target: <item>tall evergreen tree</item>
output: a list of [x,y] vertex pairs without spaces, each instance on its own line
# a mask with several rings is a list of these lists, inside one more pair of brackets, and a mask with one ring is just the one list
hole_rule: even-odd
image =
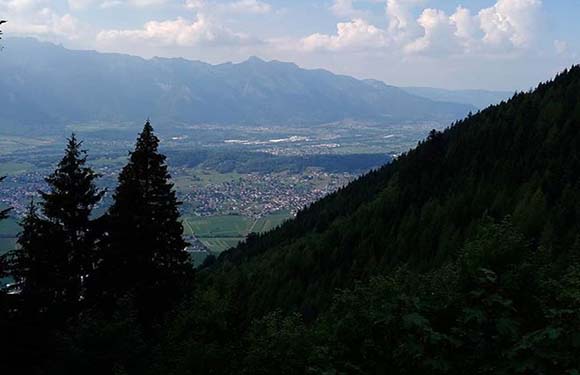
[[104,191],[99,191],[95,185],[95,180],[100,176],[86,165],[87,156],[86,151],[81,148],[82,142],[77,140],[73,133],[68,141],[64,156],[53,173],[46,178],[50,191],[41,193],[43,200],[42,207],[44,215],[55,227],[60,234],[61,241],[54,250],[62,253],[62,271],[66,280],[64,300],[68,304],[76,305],[83,293],[83,280],[91,273],[95,260],[95,246],[96,238],[94,234],[91,218],[92,209],[102,198]]
[[95,181],[98,176],[92,169],[86,166],[86,152],[81,149],[82,142],[78,141],[74,134],[69,138],[64,156],[53,173],[45,179],[49,187],[49,192],[40,192],[41,198],[42,218],[36,213],[36,209],[32,206],[23,222],[23,231],[19,239],[20,248],[16,253],[14,274],[22,283],[24,297],[33,300],[40,300],[39,305],[40,313],[44,310],[60,311],[65,315],[74,315],[83,297],[83,282],[91,272],[95,263],[95,247],[96,239],[90,214],[95,204],[99,202],[104,193],[96,188]]
[[168,171],[164,156],[158,152],[159,140],[154,134],[151,124],[147,121],[136,143],[135,150],[130,153],[128,164],[121,171],[113,203],[108,213],[108,224],[107,234],[104,239],[104,259],[99,288],[105,286],[106,296],[117,298],[130,293],[135,299],[136,308],[146,315],[150,316],[162,311],[180,291],[190,269],[188,254],[185,250],[187,244],[182,237],[183,227],[179,219],[179,204]]

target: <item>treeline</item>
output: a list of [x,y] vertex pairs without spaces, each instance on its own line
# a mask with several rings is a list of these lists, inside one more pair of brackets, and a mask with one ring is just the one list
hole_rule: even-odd
[[187,244],[182,237],[183,228],[179,219],[178,202],[171,183],[164,156],[158,152],[158,141],[149,122],[147,122],[126,165],[120,173],[112,204],[104,216],[92,219],[92,210],[105,194],[94,185],[98,176],[86,163],[86,153],[74,135],[69,139],[64,156],[53,173],[45,178],[50,191],[40,193],[40,202],[31,202],[28,213],[21,222],[22,231],[18,239],[18,248],[1,258],[2,276],[10,276],[14,281],[2,296],[1,315],[6,352],[19,352],[33,347],[39,354],[28,363],[22,363],[23,368],[29,368],[36,360],[39,367],[53,350],[39,348],[55,339],[54,332],[64,333],[89,317],[106,321],[128,307],[135,325],[146,331],[160,322],[168,311],[178,302],[191,281],[192,270],[186,250]]

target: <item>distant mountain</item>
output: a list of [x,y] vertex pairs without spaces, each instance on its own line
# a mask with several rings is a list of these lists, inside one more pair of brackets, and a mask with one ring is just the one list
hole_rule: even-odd
[[53,130],[71,122],[114,121],[140,121],[147,116],[153,117],[158,124],[222,123],[296,125],[326,123],[349,119],[391,122],[425,120],[448,122],[459,118],[475,108],[464,104],[438,102],[410,94],[403,90],[382,83],[363,81],[322,70],[305,70],[294,64],[275,61],[267,62],[254,57],[242,63],[214,65],[181,59],[154,58],[149,60],[128,55],[69,50],[60,46],[31,39],[12,38],[4,40],[4,48],[0,57],[0,131]]
[[513,96],[514,92],[504,91],[472,90],[450,90],[426,87],[406,87],[402,89],[411,94],[432,100],[439,101],[461,103],[471,105],[479,109],[483,109],[491,105],[500,103],[501,101],[506,100]]

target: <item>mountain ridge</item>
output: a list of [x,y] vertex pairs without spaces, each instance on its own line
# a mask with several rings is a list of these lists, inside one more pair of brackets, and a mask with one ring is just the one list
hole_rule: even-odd
[[155,118],[156,122],[173,124],[216,123],[291,125],[311,125],[349,120],[384,122],[428,121],[448,123],[476,109],[469,105],[434,101],[410,94],[401,89],[386,84],[379,87],[348,76],[338,75],[322,69],[310,70],[300,68],[296,64],[276,61],[267,62],[255,57],[240,63],[211,64],[178,58],[159,58],[145,59],[140,57],[91,51],[76,51],[33,39],[12,38],[4,41],[4,49],[0,65],[3,74],[0,78],[0,108],[5,114],[0,125],[0,130],[9,132],[11,126],[26,130],[43,123],[46,129],[57,128],[73,123],[97,121],[132,121],[143,116],[143,110]]

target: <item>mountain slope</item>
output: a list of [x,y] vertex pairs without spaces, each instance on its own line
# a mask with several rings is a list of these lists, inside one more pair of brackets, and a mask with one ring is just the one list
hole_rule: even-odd
[[74,122],[109,121],[134,121],[148,115],[155,118],[157,123],[218,123],[277,124],[292,125],[326,123],[348,119],[380,121],[400,121],[429,120],[447,122],[461,117],[474,108],[468,105],[438,102],[412,95],[400,89],[383,84],[377,85],[321,70],[304,70],[293,64],[274,61],[268,63],[255,57],[239,64],[210,65],[205,63],[180,59],[154,58],[150,60],[120,54],[103,54],[91,51],[75,51],[30,39],[6,39],[0,62],[0,110],[3,114],[0,124],[0,130],[9,131],[16,125],[31,125],[60,126]]
[[580,184],[580,67],[575,67],[550,82],[539,86],[535,92],[515,95],[509,102],[491,107],[458,123],[442,133],[433,132],[427,140],[392,163],[363,177],[336,193],[314,204],[277,230],[262,236],[249,238],[247,243],[222,255],[210,276],[218,280],[237,276],[249,316],[257,316],[276,307],[315,312],[329,305],[335,288],[350,287],[355,280],[363,280],[402,265],[414,270],[425,271],[441,265],[456,256],[481,223],[509,217],[519,231],[537,246],[544,246],[559,254],[575,246],[580,228]]
[[514,92],[500,91],[476,90],[449,90],[436,88],[422,87],[406,87],[402,89],[411,94],[437,101],[454,102],[472,105],[480,109],[483,109],[491,105],[499,104],[501,101],[506,100],[512,96]]

